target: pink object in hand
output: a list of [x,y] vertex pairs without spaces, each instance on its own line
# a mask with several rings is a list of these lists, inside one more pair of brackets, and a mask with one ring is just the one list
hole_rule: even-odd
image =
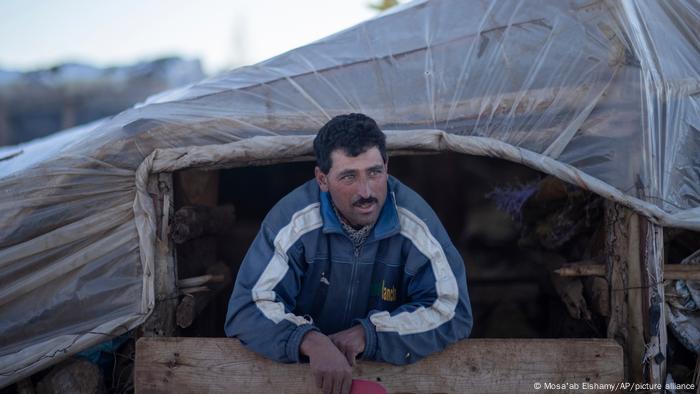
[[378,383],[370,381],[355,379],[353,379],[350,394],[388,394],[387,390],[383,386]]

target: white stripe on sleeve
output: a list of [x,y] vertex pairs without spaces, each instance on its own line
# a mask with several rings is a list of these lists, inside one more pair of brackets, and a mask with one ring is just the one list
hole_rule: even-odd
[[314,203],[295,213],[288,224],[279,231],[274,240],[274,253],[267,266],[251,291],[253,300],[258,308],[265,316],[276,324],[285,319],[297,325],[306,324],[310,322],[302,317],[285,311],[285,305],[281,302],[275,302],[276,294],[273,289],[285,276],[289,268],[287,251],[301,236],[322,226],[322,220],[319,203]]
[[428,308],[420,307],[410,312],[402,312],[392,317],[387,310],[370,316],[371,322],[376,326],[376,330],[382,332],[396,332],[401,335],[420,333],[434,329],[453,318],[458,300],[458,287],[456,279],[441,245],[430,232],[425,222],[405,208],[397,207],[402,235],[409,239],[417,249],[429,259],[434,274],[437,297],[433,304]]

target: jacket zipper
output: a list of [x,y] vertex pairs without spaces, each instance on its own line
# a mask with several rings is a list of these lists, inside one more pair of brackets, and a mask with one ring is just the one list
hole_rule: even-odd
[[351,271],[350,284],[350,290],[349,295],[347,300],[343,318],[343,324],[347,325],[348,316],[352,307],[355,290],[355,279],[358,263],[359,265],[359,259],[361,247],[363,245],[357,246],[353,245],[353,251],[354,259],[353,266]]

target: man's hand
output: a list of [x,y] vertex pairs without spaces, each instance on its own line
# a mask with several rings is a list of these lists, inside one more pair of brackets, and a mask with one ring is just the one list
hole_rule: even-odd
[[309,331],[304,337],[301,343],[300,348],[301,353],[309,357],[310,361],[310,365],[316,381],[316,385],[326,394],[348,394],[350,390],[352,382],[352,369],[344,356],[327,336],[317,331]]
[[358,354],[362,353],[365,348],[365,335],[363,327],[360,324],[336,333],[329,336],[334,345],[345,355],[349,364],[355,367],[355,360]]

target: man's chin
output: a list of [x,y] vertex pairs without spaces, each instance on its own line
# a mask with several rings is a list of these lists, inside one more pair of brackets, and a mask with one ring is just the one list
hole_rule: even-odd
[[352,222],[357,226],[362,227],[373,224],[375,223],[377,219],[377,215],[371,214],[371,213],[367,215],[357,215]]

